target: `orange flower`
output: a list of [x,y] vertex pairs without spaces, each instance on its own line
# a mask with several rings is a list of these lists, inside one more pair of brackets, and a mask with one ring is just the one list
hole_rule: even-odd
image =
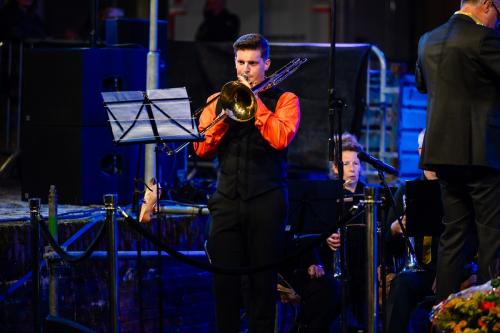
[[456,297],[451,297],[439,307],[437,307],[437,311],[433,313],[433,323],[439,327],[443,333],[500,333],[500,294],[496,294],[495,291],[489,291],[483,292],[479,291],[466,295],[460,295]]
[[458,333],[462,332],[462,328],[465,328],[467,325],[467,321],[463,320],[462,320],[457,323],[453,325],[452,326],[453,331],[454,333]]

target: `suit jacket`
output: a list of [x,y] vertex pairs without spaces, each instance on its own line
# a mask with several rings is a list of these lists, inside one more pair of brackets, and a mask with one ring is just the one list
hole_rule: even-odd
[[500,170],[500,35],[497,31],[477,24],[468,16],[461,14],[454,14],[446,23],[423,35],[419,42],[416,75],[417,88],[424,93],[428,93],[427,129],[424,141],[423,152],[420,163],[423,169],[438,170],[443,166],[485,166]]

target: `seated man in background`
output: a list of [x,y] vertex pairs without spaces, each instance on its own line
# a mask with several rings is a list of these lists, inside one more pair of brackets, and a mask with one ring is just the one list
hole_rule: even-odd
[[[410,315],[420,301],[421,302],[427,296],[433,295],[432,287],[435,276],[435,268],[438,240],[436,237],[426,236],[415,241],[415,252],[422,271],[404,271],[396,275],[394,279],[391,283],[388,295],[387,313],[388,323],[388,332],[394,332],[403,333],[407,331]],[[404,257],[406,248],[398,218],[399,214],[404,213],[406,186],[404,183],[396,193],[395,197],[396,207],[391,207],[387,217],[387,223],[390,224],[388,235],[386,235],[386,244],[390,253],[395,256]],[[418,179],[423,180],[437,180],[435,172],[424,170]],[[418,138],[418,152],[420,157],[425,130],[420,131]],[[402,222],[404,226],[406,222],[406,216],[402,215]]]
[[[387,307],[387,333],[402,333],[409,332],[408,327],[412,313],[416,309],[417,305],[430,296],[434,296],[433,283],[435,279],[435,275],[437,252],[439,241],[439,237],[426,236],[415,238],[414,246],[416,257],[419,264],[419,269],[404,269],[399,273],[395,277],[390,284]],[[396,206],[391,208],[387,217],[387,223],[390,224],[388,235],[386,235],[386,244],[390,253],[395,256],[401,257],[408,254],[405,242],[402,236],[402,230],[397,218],[399,214],[403,213],[405,205],[405,201],[406,185],[402,185],[397,192],[395,196]],[[437,180],[436,174],[432,171],[424,170],[418,180]],[[425,133],[425,129],[420,132],[418,139],[418,152],[420,157],[422,150],[422,145]],[[430,322],[425,319],[419,324],[427,327],[416,330],[417,332],[424,331],[429,331]],[[402,215],[402,224],[406,227],[406,215]],[[467,277],[471,274],[467,274],[462,278],[467,281]],[[433,305],[431,301],[429,305]]]

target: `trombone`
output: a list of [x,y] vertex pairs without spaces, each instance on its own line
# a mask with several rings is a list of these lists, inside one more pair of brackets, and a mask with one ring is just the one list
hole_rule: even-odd
[[[414,237],[409,237],[404,226],[402,222],[402,216],[398,218],[398,222],[401,227],[403,232],[403,236],[405,239],[405,249],[406,247],[405,260],[404,265],[400,272],[420,272],[424,270],[420,265],[417,259],[415,251],[415,242]],[[406,213],[406,197],[407,196],[403,195],[403,202],[404,210],[403,217]]]
[[[205,133],[219,122],[223,120],[227,117],[239,122],[245,122],[251,120],[255,115],[257,108],[257,103],[255,95],[266,90],[271,88],[280,83],[299,68],[303,64],[309,60],[306,58],[295,58],[256,86],[251,88],[239,81],[231,81],[224,84],[219,94],[210,100],[202,107],[192,115],[196,118],[200,116],[205,107],[213,102],[216,98],[220,99],[221,106],[223,111],[205,128],[198,134],[202,135]],[[186,147],[191,142],[187,141],[174,150],[169,154],[177,153]]]

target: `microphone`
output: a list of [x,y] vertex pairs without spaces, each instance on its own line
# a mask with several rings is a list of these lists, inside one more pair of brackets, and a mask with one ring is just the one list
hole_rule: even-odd
[[358,153],[358,156],[359,160],[363,161],[369,164],[379,171],[381,171],[394,175],[398,175],[398,170],[390,165],[389,165],[382,161],[367,153],[363,151],[362,151]]

